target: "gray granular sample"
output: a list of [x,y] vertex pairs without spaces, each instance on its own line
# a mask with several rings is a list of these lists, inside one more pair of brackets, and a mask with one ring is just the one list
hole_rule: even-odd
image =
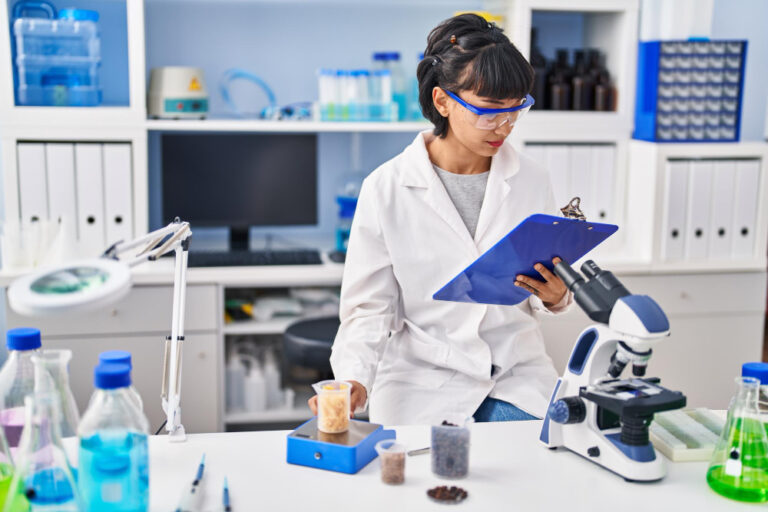
[[431,430],[431,454],[432,470],[435,475],[447,478],[464,478],[468,473],[470,438],[469,429],[445,423],[439,426],[433,426]]
[[383,483],[390,484],[401,484],[404,482],[405,464],[405,453],[400,452],[398,453],[383,453],[380,455],[381,463],[381,477]]

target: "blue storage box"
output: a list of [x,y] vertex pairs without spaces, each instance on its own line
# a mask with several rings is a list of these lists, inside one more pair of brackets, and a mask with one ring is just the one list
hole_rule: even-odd
[[315,417],[297,428],[287,438],[287,463],[351,474],[356,473],[365,466],[377,456],[375,445],[381,440],[397,438],[394,430],[385,430],[381,425],[357,420],[350,420],[348,431],[340,434],[326,434],[317,430],[317,418]]
[[[16,104],[24,106],[95,106],[100,104],[102,99],[99,77],[101,63],[100,40],[97,23],[99,14],[94,11],[71,9],[61,10],[57,19],[53,6],[46,2],[24,2],[16,3],[14,10],[13,35],[15,44]],[[43,13],[46,17],[30,17],[23,14],[33,11]]]
[[652,41],[639,43],[634,139],[661,142],[731,142],[739,140],[747,41],[737,40],[687,40],[683,41]]

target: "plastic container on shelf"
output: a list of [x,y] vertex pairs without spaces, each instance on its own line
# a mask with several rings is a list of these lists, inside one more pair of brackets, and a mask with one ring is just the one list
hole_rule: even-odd
[[[407,103],[408,105],[407,118],[411,120],[424,120],[419,100],[419,84],[417,76],[413,75],[410,80],[410,85]],[[418,57],[419,62],[424,59],[424,54],[419,52]]]
[[336,231],[336,250],[343,253],[346,253],[349,238],[353,219],[363,178],[362,176],[352,175],[348,175],[345,179],[337,194],[336,201],[339,207]]
[[391,71],[386,69],[380,69],[372,71],[369,85],[369,99],[370,103],[369,114],[369,120],[374,121],[396,121],[397,119],[393,112],[392,91],[392,78]]
[[407,87],[406,83],[399,52],[377,52],[372,55],[376,69],[386,69],[390,70],[392,78],[392,99],[397,105],[398,113],[396,117],[398,121],[406,118],[408,110],[407,97]]
[[[13,12],[13,34],[15,51],[14,60],[16,76],[16,104],[24,106],[96,106],[101,104],[102,94],[99,77],[101,63],[100,36],[97,23],[99,18],[98,12],[84,9],[64,9],[57,14],[52,4],[42,1],[22,1],[15,4]],[[45,17],[29,17],[24,14],[33,12],[40,13]]]
[[148,510],[149,502],[148,419],[135,405],[129,391],[131,383],[130,368],[124,364],[99,364],[94,370],[94,382],[96,390],[88,408],[83,416],[78,432],[80,440],[79,457],[78,486],[86,511]]
[[16,328],[8,331],[6,345],[9,352],[7,360],[0,370],[0,411],[0,424],[3,428],[6,440],[13,451],[19,444],[25,420],[25,397],[33,393],[35,384],[35,369],[32,360],[32,356],[38,354],[41,346],[41,337],[39,329],[29,328]]

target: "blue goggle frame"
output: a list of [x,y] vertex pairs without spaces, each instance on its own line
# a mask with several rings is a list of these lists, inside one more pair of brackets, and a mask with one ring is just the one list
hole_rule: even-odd
[[445,89],[441,89],[457,102],[471,112],[477,115],[490,115],[513,112],[532,107],[535,103],[535,99],[529,94],[527,94],[524,101],[521,105],[509,108],[498,109],[492,108],[481,108],[466,102],[457,95],[452,92]]

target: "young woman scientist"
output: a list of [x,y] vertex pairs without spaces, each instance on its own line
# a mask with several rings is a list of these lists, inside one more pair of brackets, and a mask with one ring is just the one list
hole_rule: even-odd
[[[468,13],[444,21],[430,33],[424,58],[418,66],[419,99],[424,116],[434,124],[434,130],[421,133],[402,153],[378,168],[364,181],[352,227],[342,285],[340,311],[341,325],[333,346],[331,362],[336,379],[352,382],[352,410],[360,409],[368,400],[371,421],[388,425],[427,424],[442,421],[447,414],[473,415],[478,422],[542,418],[557,375],[545,349],[535,312],[550,314],[564,311],[573,300],[562,281],[539,264],[540,280],[519,276],[516,283],[533,294],[515,307],[435,301],[431,295],[531,213],[557,213],[548,172],[504,142],[532,101],[533,69],[498,27]],[[316,396],[309,403],[316,413]]]

